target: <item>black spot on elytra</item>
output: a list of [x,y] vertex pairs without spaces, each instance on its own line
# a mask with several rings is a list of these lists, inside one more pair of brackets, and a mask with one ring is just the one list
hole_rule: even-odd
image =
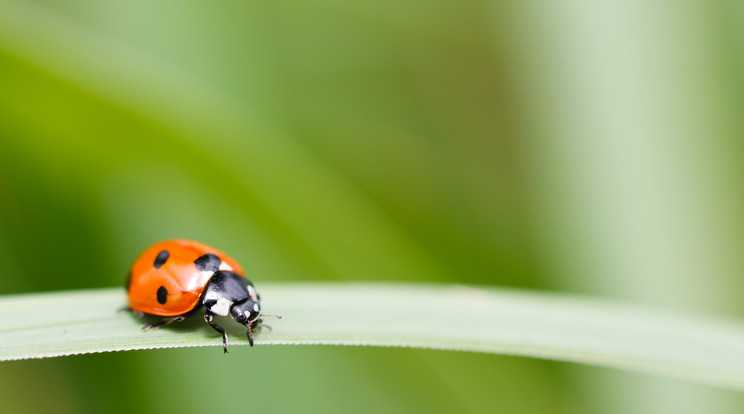
[[218,272],[221,261],[218,256],[208,253],[197,258],[194,262],[196,266],[199,271],[207,271]]
[[157,291],[157,300],[160,305],[165,304],[167,300],[167,296],[168,294],[167,290],[164,286],[160,286]]
[[155,268],[159,268],[168,260],[169,256],[169,251],[165,250],[161,251],[161,253],[160,251],[154,261],[154,266]]

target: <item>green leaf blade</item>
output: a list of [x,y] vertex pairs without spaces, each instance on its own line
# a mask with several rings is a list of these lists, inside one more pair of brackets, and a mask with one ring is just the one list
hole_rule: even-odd
[[[288,283],[261,285],[263,311],[283,315],[281,320],[265,319],[272,328],[256,334],[256,345],[294,344],[392,346],[494,353],[568,361],[656,374],[735,389],[744,390],[744,323],[595,299],[547,293],[450,285],[379,284],[371,283]],[[220,337],[196,316],[184,324],[145,332],[141,328],[145,321],[120,310],[127,303],[123,288],[0,297],[0,314],[6,315],[0,323],[0,360],[40,358],[89,353],[172,347],[221,346]],[[236,324],[226,320],[221,323],[228,329],[231,347],[247,344],[244,331]]]

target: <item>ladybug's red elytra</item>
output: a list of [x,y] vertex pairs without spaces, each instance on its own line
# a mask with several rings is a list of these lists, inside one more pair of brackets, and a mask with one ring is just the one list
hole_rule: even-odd
[[130,270],[127,283],[129,308],[136,313],[155,315],[165,317],[161,322],[145,325],[143,329],[152,329],[175,321],[182,320],[202,306],[205,308],[204,320],[214,329],[222,334],[224,352],[227,353],[227,335],[224,329],[213,320],[214,315],[230,316],[239,323],[246,326],[249,343],[253,347],[253,330],[257,329],[262,321],[261,316],[277,316],[260,314],[260,297],[251,283],[244,275],[243,270],[235,260],[211,246],[190,240],[178,239],[156,243],[145,250],[135,261]]

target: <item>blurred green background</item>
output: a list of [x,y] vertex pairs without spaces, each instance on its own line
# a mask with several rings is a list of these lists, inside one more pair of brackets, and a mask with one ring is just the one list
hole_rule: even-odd
[[[174,237],[194,238],[224,250],[241,262],[259,289],[264,281],[369,280],[484,284],[582,293],[654,305],[743,317],[744,261],[744,3],[735,1],[489,1],[417,0],[358,2],[331,0],[166,1],[0,0],[0,253],[2,294],[119,286],[132,259],[151,242]],[[742,394],[676,381],[604,369],[510,357],[420,350],[317,347],[236,347],[225,357],[217,347],[94,355],[0,364],[0,401],[4,412],[301,412],[740,413],[744,408]]]

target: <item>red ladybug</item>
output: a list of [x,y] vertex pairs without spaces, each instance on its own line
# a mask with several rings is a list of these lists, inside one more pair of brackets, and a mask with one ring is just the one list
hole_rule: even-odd
[[227,335],[224,329],[213,320],[214,315],[226,316],[230,315],[239,323],[246,326],[249,343],[253,346],[253,331],[261,324],[263,316],[260,312],[260,298],[250,281],[243,276],[243,270],[235,260],[215,248],[194,241],[178,239],[160,242],[149,247],[134,262],[130,270],[127,283],[129,308],[136,313],[164,316],[164,320],[142,327],[147,330],[184,319],[204,305],[205,311],[204,319],[214,329],[222,334],[224,352],[227,353]]

